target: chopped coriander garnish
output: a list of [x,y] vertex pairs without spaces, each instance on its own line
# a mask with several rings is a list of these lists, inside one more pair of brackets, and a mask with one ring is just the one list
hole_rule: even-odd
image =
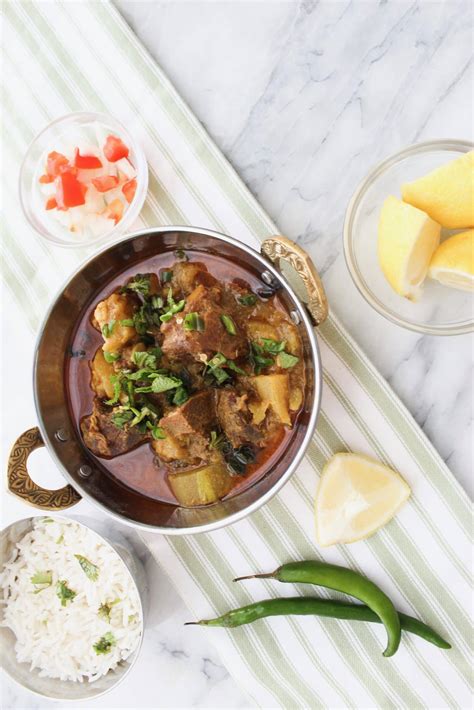
[[221,315],[221,320],[227,332],[232,335],[236,335],[237,331],[236,326],[231,316],[224,314]]
[[174,377],[168,376],[161,374],[156,374],[150,386],[140,387],[136,388],[135,392],[140,393],[159,393],[163,392],[179,387],[182,383],[180,379]]
[[176,390],[172,399],[172,403],[178,406],[182,405],[187,401],[189,397],[186,388],[181,384]]
[[165,313],[160,316],[160,320],[162,323],[167,322],[171,319],[173,315],[179,312],[184,308],[185,304],[185,300],[183,299],[178,302],[175,302],[173,296],[172,289],[169,287],[167,299],[168,309]]
[[211,431],[211,438],[209,446],[212,448],[214,448],[219,450],[224,444],[226,440],[226,438],[224,434],[218,434],[215,430]]
[[103,354],[105,361],[110,364],[120,359],[120,354],[111,352],[104,351]]
[[116,644],[116,640],[114,636],[111,632],[106,632],[93,647],[97,655],[110,653],[112,646]]
[[121,601],[119,598],[115,599],[115,600],[101,604],[99,608],[97,613],[99,617],[105,620],[110,623],[110,618],[112,607]]
[[68,588],[66,580],[59,580],[56,585],[56,594],[61,602],[61,606],[66,607],[67,603],[73,600],[77,594],[76,592],[69,588]]
[[251,342],[251,350],[249,356],[249,360],[253,367],[256,374],[260,373],[262,369],[273,364],[273,359],[264,356],[264,350],[263,346],[256,342]]
[[112,420],[114,425],[121,429],[135,417],[132,411],[127,409],[118,408],[118,411],[114,412],[112,416]]
[[165,430],[161,427],[152,425],[150,422],[147,422],[147,428],[150,429],[152,435],[154,439],[159,440],[166,439],[166,434]]
[[161,349],[159,347],[155,347],[148,351],[137,351],[133,353],[133,361],[138,367],[151,370],[155,370],[157,366],[157,360],[161,357],[162,353]]
[[205,328],[205,323],[202,317],[196,312],[186,314],[184,318],[183,325],[183,329],[190,331],[195,331],[204,332]]
[[123,319],[120,321],[120,325],[124,327],[134,327],[134,320],[132,319]]
[[166,270],[161,271],[160,275],[160,279],[163,284],[168,282],[171,281],[173,274],[172,270],[164,269]]
[[125,289],[137,292],[143,296],[148,296],[150,289],[150,274],[137,274],[125,287]]
[[110,381],[114,389],[114,393],[112,399],[106,400],[106,404],[113,406],[118,402],[120,397],[122,384],[122,379],[120,375],[110,375]]
[[257,301],[257,297],[253,294],[249,293],[238,297],[238,302],[243,305],[248,306],[254,306]]
[[99,567],[92,563],[85,557],[76,553],[74,556],[78,561],[82,569],[88,578],[92,581],[97,581],[99,574]]
[[31,582],[37,587],[34,593],[36,594],[42,591],[52,585],[52,573],[49,569],[45,571],[37,571],[31,578]]
[[228,359],[227,363],[227,367],[231,370],[241,375],[246,375],[247,373],[242,369],[236,365],[234,361]]
[[175,255],[177,259],[182,260],[188,260],[188,258],[184,250],[185,249],[179,249],[175,250]]
[[271,354],[276,354],[283,351],[286,345],[286,341],[277,341],[273,339],[269,338],[261,338],[259,341],[262,345],[264,351]]
[[103,325],[101,329],[102,334],[105,339],[110,338],[113,332],[116,321],[115,320],[111,320],[110,322]]
[[283,351],[278,354],[277,359],[277,364],[281,367],[285,369],[291,368],[299,362],[299,358],[288,353]]

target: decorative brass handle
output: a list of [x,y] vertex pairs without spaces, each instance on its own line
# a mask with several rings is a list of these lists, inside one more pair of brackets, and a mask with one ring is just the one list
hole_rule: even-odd
[[319,325],[328,317],[328,305],[326,295],[318,273],[311,259],[303,249],[286,237],[277,235],[265,239],[261,246],[261,253],[267,257],[279,268],[280,259],[286,260],[293,268],[304,283],[308,298],[306,305],[314,325]]
[[45,445],[38,428],[34,427],[20,435],[13,445],[8,462],[8,488],[11,493],[33,506],[44,510],[59,511],[70,507],[80,501],[81,497],[70,484],[56,490],[48,490],[38,485],[30,478],[27,467],[27,461],[30,454],[38,448]]

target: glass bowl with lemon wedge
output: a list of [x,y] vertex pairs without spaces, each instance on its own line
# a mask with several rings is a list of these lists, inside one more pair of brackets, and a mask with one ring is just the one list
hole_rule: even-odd
[[418,144],[400,151],[374,168],[356,190],[347,208],[344,226],[344,251],[347,265],[355,284],[368,303],[389,320],[408,329],[430,335],[456,335],[474,331],[474,145],[468,141],[454,140],[441,140]]

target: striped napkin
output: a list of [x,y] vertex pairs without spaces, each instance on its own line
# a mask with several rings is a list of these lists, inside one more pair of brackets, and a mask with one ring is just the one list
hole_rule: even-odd
[[[383,659],[384,631],[380,626],[310,618],[277,618],[234,630],[189,628],[189,634],[204,633],[216,643],[224,663],[258,706],[271,707],[441,708],[470,706],[470,510],[467,497],[392,391],[333,317],[318,332],[324,366],[324,395],[317,430],[305,460],[293,478],[268,505],[240,523],[214,533],[179,538],[142,535],[188,605],[190,620],[219,614],[231,608],[266,597],[316,593],[307,589],[293,589],[268,580],[231,583],[235,575],[271,570],[284,561],[306,558],[323,559],[365,572],[391,596],[400,610],[419,616],[452,642],[453,650],[445,652],[406,634],[395,658]],[[11,327],[17,339],[28,328],[36,331],[51,297],[67,276],[91,250],[66,250],[49,246],[26,227],[14,188],[20,162],[30,140],[51,119],[74,110],[98,110],[117,116],[137,134],[145,149],[150,166],[150,191],[137,226],[184,224],[215,228],[258,248],[260,241],[277,230],[113,7],[105,2],[42,2],[37,4],[4,2],[4,163],[3,270],[6,289],[4,308],[22,312],[23,321]],[[312,507],[317,481],[323,464],[335,451],[360,451],[384,461],[405,475],[414,495],[392,522],[366,542],[321,551],[315,543]]]

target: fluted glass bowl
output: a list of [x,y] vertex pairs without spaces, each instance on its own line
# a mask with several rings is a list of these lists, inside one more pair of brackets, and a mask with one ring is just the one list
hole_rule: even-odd
[[[344,250],[346,262],[354,283],[367,302],[386,318],[398,325],[420,333],[434,335],[456,335],[474,331],[474,298],[472,294],[444,286],[427,278],[424,284],[422,296],[418,302],[412,302],[396,294],[386,280],[379,265],[377,254],[377,236],[379,216],[384,201],[390,194],[400,198],[402,183],[414,180],[442,165],[474,149],[474,145],[468,141],[454,140],[442,140],[418,144],[407,148],[390,157],[373,169],[357,188],[347,208],[344,226]],[[454,233],[454,230],[442,230],[442,239]]]

